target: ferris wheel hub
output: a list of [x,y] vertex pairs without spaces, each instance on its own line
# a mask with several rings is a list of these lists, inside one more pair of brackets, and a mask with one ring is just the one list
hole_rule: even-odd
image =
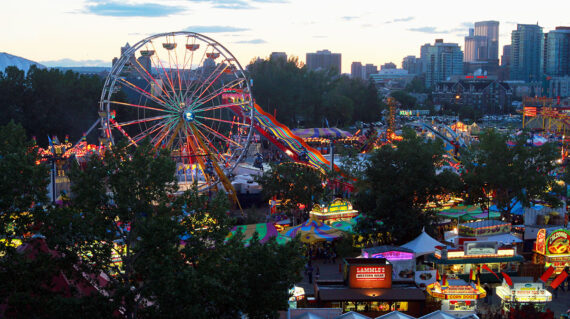
[[184,120],[188,122],[193,122],[195,120],[195,116],[194,112],[190,110],[186,110],[185,112],[184,110],[183,116]]

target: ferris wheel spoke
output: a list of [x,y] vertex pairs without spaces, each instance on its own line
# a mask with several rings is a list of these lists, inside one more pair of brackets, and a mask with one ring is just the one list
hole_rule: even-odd
[[171,131],[173,123],[175,122],[169,122],[162,127],[161,131],[157,134],[151,139],[151,143],[156,147],[160,146],[159,145],[169,133]]
[[143,89],[123,78],[119,78],[119,82],[124,84],[128,87],[132,89],[145,97],[164,107],[165,109],[169,109],[171,108],[166,102],[159,98],[153,95],[149,92]]
[[215,118],[200,116],[197,115],[194,117],[206,120],[214,121],[222,123],[225,123],[233,125],[242,126],[249,126],[250,124],[239,122],[226,120]]
[[[201,91],[200,95],[195,99],[198,100],[202,97],[203,94],[207,92],[207,91],[219,78],[228,67],[228,65],[226,65],[221,72],[218,73],[213,80],[209,81],[209,83],[207,87],[202,90]],[[210,78],[210,77],[204,82],[205,84]],[[216,73],[215,70],[212,74]],[[221,63],[220,64],[221,66]]]
[[110,103],[120,105],[133,107],[138,108],[151,110],[163,112],[167,112],[172,113],[172,111],[163,109],[157,108],[141,105],[124,102],[114,101],[107,101]]
[[247,104],[247,102],[242,102],[244,103],[233,103],[217,105],[207,107],[203,108],[199,108],[192,111],[195,113],[198,113],[211,111],[219,109],[228,108],[234,106],[241,106]]
[[[204,74],[204,70],[207,68],[203,65],[201,75],[198,79],[199,84],[196,88],[192,90],[192,94],[190,95],[190,99],[193,99],[198,92],[203,92],[203,88],[206,83],[210,83],[214,73],[215,75],[222,66],[221,62],[220,63],[216,65],[214,70],[202,81],[200,80]],[[203,53],[206,54],[206,53],[207,52]],[[202,94],[204,93],[199,93]],[[187,97],[186,95],[185,98]]]
[[218,96],[224,92],[224,90],[233,88],[238,85],[244,81],[243,79],[237,79],[232,81],[227,84],[223,84],[219,89],[217,89],[209,94],[200,99],[197,99],[196,104],[197,105],[205,104]]
[[[178,100],[178,99],[175,88],[166,70],[163,65],[161,60],[157,52],[156,56],[157,64],[156,62],[157,69],[159,65],[161,70],[164,72],[162,72],[165,76],[167,81],[165,82],[170,85],[170,88],[172,91],[173,96],[169,96],[172,102],[176,102],[173,104],[178,105],[181,101]],[[155,50],[156,52],[156,47],[155,49],[154,44],[151,40],[151,44]],[[159,73],[160,75],[160,70]]]
[[137,124],[154,121],[163,119],[167,117],[169,115],[161,115],[163,116],[159,116],[148,118],[136,120],[124,122],[115,122],[117,123],[112,126],[114,127],[122,127],[130,125]]
[[[168,92],[164,89],[164,85],[160,84],[152,75],[152,74],[147,71],[140,63],[136,58],[135,60],[138,66],[138,67],[134,69],[149,83],[153,82],[155,86],[160,88],[160,90],[165,96],[170,98],[170,96]],[[145,72],[140,72],[143,71]]]
[[241,146],[240,144],[234,141],[230,138],[222,134],[206,125],[202,123],[195,121],[196,124],[215,135],[216,136],[237,146]]
[[[204,144],[204,147],[209,148],[204,151],[211,153],[210,154],[214,153],[218,159],[220,159],[219,155],[221,154],[221,151],[213,144],[211,140],[206,137],[203,133],[194,126],[195,127],[191,130],[194,132],[194,131],[198,133],[198,134],[199,135],[195,136],[197,141],[198,141],[198,145],[200,145]],[[207,144],[201,143],[205,141]]]
[[166,125],[166,121],[162,121],[158,123],[157,123],[149,128],[148,128],[136,135],[133,139],[134,142],[138,142],[151,135]]

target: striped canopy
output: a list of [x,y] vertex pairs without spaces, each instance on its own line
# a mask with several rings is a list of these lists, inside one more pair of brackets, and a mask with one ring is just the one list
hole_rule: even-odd
[[252,238],[255,232],[257,232],[261,243],[264,243],[268,241],[273,237],[277,237],[276,238],[277,243],[283,244],[291,240],[291,239],[282,235],[278,233],[274,225],[270,223],[261,223],[259,224],[241,225],[233,227],[229,234],[227,235],[226,240],[228,240],[235,235],[240,231],[244,234],[244,242],[248,245]]
[[285,232],[285,236],[292,238],[296,237],[299,233],[300,237],[300,240],[305,243],[313,243],[321,241],[332,241],[338,238],[343,237],[343,232],[339,230],[312,219],[310,219],[300,225],[293,227],[289,229]]
[[302,138],[319,137],[338,138],[345,137],[349,137],[353,135],[350,133],[337,128],[310,128],[308,129],[292,129],[292,133]]
[[471,205],[458,205],[458,206],[443,210],[437,213],[437,215],[442,217],[449,218],[454,218],[466,220],[478,219],[491,218],[496,218],[500,217],[500,213],[495,212],[491,211],[491,216],[488,215],[487,211],[483,211],[480,207]]

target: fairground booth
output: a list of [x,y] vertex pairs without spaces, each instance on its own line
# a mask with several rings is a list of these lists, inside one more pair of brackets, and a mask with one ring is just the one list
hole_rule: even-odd
[[394,311],[399,311],[414,316],[418,316],[422,314],[426,298],[422,290],[413,285],[401,284],[397,285],[393,283],[391,274],[393,265],[387,260],[383,258],[349,258],[344,260],[344,275],[342,281],[324,281],[320,280],[315,283],[315,298],[318,306],[328,308],[342,308],[344,312],[354,311],[372,317],[376,317]]
[[392,266],[392,282],[413,282],[416,267],[415,263],[414,252],[410,249],[401,247],[385,245],[362,249],[362,252],[361,256],[365,258],[385,258]]
[[475,314],[477,309],[477,300],[486,297],[486,291],[481,287],[472,282],[468,283],[461,279],[447,279],[443,278],[442,282],[437,281],[427,286],[426,290],[430,296],[441,301],[441,310],[459,316],[465,316],[471,314]]
[[312,218],[325,224],[330,225],[336,222],[341,221],[348,221],[358,216],[359,212],[356,210],[354,210],[352,204],[348,200],[337,198],[328,205],[315,204],[309,214],[311,218]]
[[429,256],[427,260],[434,263],[438,271],[449,276],[467,280],[471,271],[480,272],[480,281],[490,283],[500,283],[499,279],[492,273],[488,269],[496,273],[503,271],[510,276],[516,276],[520,263],[524,260],[523,256],[517,254],[514,245],[508,243],[514,240],[510,234],[511,224],[493,220],[475,222],[460,224],[458,231],[459,235],[454,242],[454,246],[442,246],[436,247],[435,253]]
[[562,272],[565,267],[570,267],[570,230],[562,228],[554,229],[549,230],[545,229],[540,229],[537,234],[533,258],[533,262],[536,264],[544,264],[545,269],[551,266],[554,267],[554,274],[558,274]]
[[529,304],[533,306],[539,312],[545,311],[546,306],[552,299],[552,294],[544,288],[544,282],[534,282],[532,277],[511,277],[512,285],[509,285],[504,279],[502,285],[496,287],[496,294],[501,300],[501,306],[504,311],[509,311],[511,308],[516,309]]

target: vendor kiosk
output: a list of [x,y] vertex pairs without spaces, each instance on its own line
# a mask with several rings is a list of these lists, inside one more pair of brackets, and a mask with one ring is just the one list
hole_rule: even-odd
[[570,230],[561,228],[559,229],[550,230],[544,229],[540,229],[537,234],[534,251],[533,260],[534,264],[544,264],[545,270],[551,266],[555,269],[554,274],[559,274],[563,271],[565,267],[570,267]]
[[548,302],[552,301],[552,294],[544,288],[544,283],[540,282],[533,282],[531,277],[512,277],[513,285],[511,288],[504,279],[502,285],[496,287],[496,294],[501,300],[501,306],[503,310],[507,312],[511,309],[517,309],[529,304],[534,306],[537,312],[544,312]]
[[309,214],[311,218],[322,222],[325,224],[330,225],[335,222],[342,221],[346,221],[350,220],[355,217],[360,213],[356,210],[354,210],[352,204],[348,201],[343,199],[337,198],[328,205],[315,204]]
[[465,316],[476,313],[477,304],[476,300],[486,297],[486,291],[481,287],[472,283],[468,283],[460,279],[448,279],[445,287],[438,281],[435,282],[427,286],[426,290],[430,296],[442,301],[441,310],[456,315]]

